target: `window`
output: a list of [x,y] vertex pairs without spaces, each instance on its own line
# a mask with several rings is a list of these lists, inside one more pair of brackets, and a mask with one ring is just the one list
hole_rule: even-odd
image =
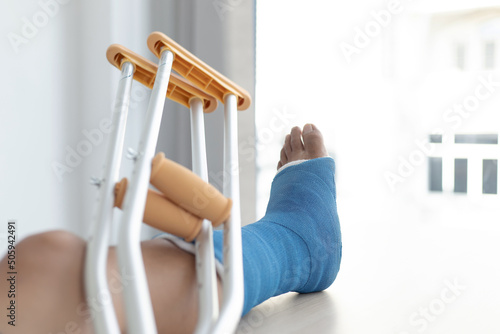
[[486,42],[484,46],[484,68],[487,69],[493,69],[495,66],[495,43],[493,42]]
[[429,160],[429,190],[431,191],[442,192],[443,188],[442,187],[442,158],[438,157],[430,157]]
[[494,159],[483,159],[483,185],[482,190],[483,194],[497,194],[497,187],[498,165],[498,160]]
[[498,134],[456,134],[455,137],[455,143],[458,144],[498,144]]
[[429,137],[430,143],[442,143],[442,135],[440,134],[431,134]]
[[454,184],[454,192],[457,193],[467,193],[467,159],[455,159],[455,163]]
[[[491,134],[455,134],[453,145],[447,147],[453,151],[454,156],[449,156],[446,158],[451,164],[447,162],[443,165],[443,157],[440,155],[428,157],[428,190],[431,192],[447,192],[448,182],[443,191],[443,180],[448,180],[448,176],[454,176],[453,192],[458,194],[463,193],[476,194],[482,192],[482,194],[498,194],[498,158],[494,157],[498,155],[499,134],[489,133]],[[442,150],[443,136],[438,134],[431,134],[428,138],[429,142]],[[480,167],[482,163],[482,174],[475,169]]]

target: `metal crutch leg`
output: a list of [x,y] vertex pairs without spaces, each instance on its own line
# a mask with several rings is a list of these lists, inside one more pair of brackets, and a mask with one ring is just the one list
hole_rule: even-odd
[[232,199],[233,203],[230,218],[224,225],[224,270],[223,301],[220,315],[213,329],[213,333],[233,333],[238,325],[243,308],[244,294],[242,252],[240,200],[239,177],[237,115],[237,97],[232,94],[225,95],[224,114],[224,195]]
[[[215,270],[213,242],[212,225],[208,220],[204,220],[202,226],[200,233],[196,239],[196,269],[199,291],[198,320],[195,332],[196,334],[209,333],[211,328],[217,317],[219,312],[219,308],[217,282]],[[198,175],[206,182],[208,182],[208,175],[206,153],[204,123],[203,106],[202,101],[198,98],[193,98],[190,100],[191,112],[191,130],[192,152],[192,161],[193,171]]]
[[125,196],[123,207],[123,216],[120,228],[117,250],[119,265],[123,276],[133,275],[133,279],[124,289],[124,299],[127,322],[127,332],[132,333],[153,334],[157,331],[144,267],[140,245],[140,230],[145,204],[151,170],[151,161],[153,157],[158,137],[166,94],[170,75],[173,58],[173,53],[165,49],[161,54],[156,77],[147,112],[146,121],[142,133],[133,173],[130,182],[130,187]]
[[129,62],[123,62],[121,66],[121,74],[112,119],[113,126],[104,167],[104,178],[98,182],[100,187],[98,210],[91,227],[91,233],[86,250],[85,273],[85,285],[87,300],[97,302],[99,309],[90,308],[94,319],[94,329],[97,334],[116,334],[120,333],[112,302],[112,297],[108,288],[106,272],[106,267],[113,207],[113,193],[114,185],[118,178],[125,132],[127,116],[134,70],[134,66]]
[[148,38],[148,47],[157,57],[163,48],[167,48],[175,54],[173,69],[189,80],[195,85],[225,104],[225,157],[224,170],[225,180],[224,195],[233,200],[232,215],[224,225],[224,298],[221,313],[213,329],[217,333],[223,333],[234,332],[239,321],[243,305],[243,275],[241,245],[241,224],[239,196],[237,129],[237,110],[245,110],[251,105],[251,98],[247,92],[204,63],[167,36],[159,32],[154,32]]

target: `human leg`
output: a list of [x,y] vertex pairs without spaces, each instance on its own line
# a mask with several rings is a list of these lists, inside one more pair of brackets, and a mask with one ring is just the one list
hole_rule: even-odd
[[[3,309],[11,300],[15,300],[16,309],[14,326],[8,324],[6,319],[2,319],[0,326],[0,333],[50,333],[55,330],[63,331],[67,323],[70,328],[77,319],[71,313],[75,310],[78,304],[84,297],[82,274],[80,263],[83,263],[84,255],[84,241],[69,233],[60,231],[55,231],[28,237],[16,245],[16,261],[15,266],[16,274],[15,289],[6,278],[10,277],[6,256],[0,263],[0,273],[2,277],[0,281],[0,301]],[[7,296],[8,290],[15,291],[15,295]],[[88,328],[81,327],[83,333],[89,333]],[[52,327],[52,324],[58,324],[57,328]]]
[[[16,302],[18,306],[15,327],[9,326],[5,320],[0,322],[0,333],[79,333],[84,334],[93,333],[90,309],[99,310],[104,301],[100,300],[87,301],[84,290],[83,273],[85,250],[85,242],[80,238],[70,233],[61,231],[54,231],[28,237],[17,245],[17,271]],[[141,247],[155,316],[159,333],[191,333],[196,325],[197,311],[197,295],[194,256],[183,251],[165,240],[150,240],[142,243]],[[121,293],[125,285],[129,284],[133,277],[119,274],[115,248],[111,246],[108,261],[108,282],[121,330],[126,330],[126,324]],[[7,280],[2,278],[0,282],[0,305],[7,305]],[[0,263],[0,272],[2,276],[8,271],[6,257]]]
[[[340,229],[337,214],[333,159],[327,158],[321,134],[315,127],[306,125],[302,133],[297,127],[287,136],[278,167],[290,166],[279,172],[273,183],[271,197],[265,217],[258,222],[244,227],[242,233],[245,287],[245,300],[244,313],[248,312],[252,307],[273,296],[289,291],[295,291],[304,293],[326,289],[335,278],[339,268],[341,253]],[[99,308],[99,303],[86,302],[83,284],[83,271],[85,244],[83,240],[66,232],[52,232],[27,238],[18,245],[18,282],[19,302],[18,325],[15,329],[6,327],[6,322],[0,322],[0,333],[68,333],[68,325],[72,332],[92,333],[89,308]],[[196,323],[197,313],[197,294],[194,256],[161,239],[142,242],[142,251],[156,320],[159,333],[191,333]],[[108,278],[121,329],[125,329],[125,318],[121,301],[121,291],[131,278],[119,275],[115,248],[110,248]],[[216,256],[222,263],[222,234],[216,230],[214,238]],[[6,304],[7,285],[6,280],[0,280],[0,304]],[[0,273],[8,272],[5,257],[0,263]],[[298,165],[289,166],[298,160],[308,160]]]

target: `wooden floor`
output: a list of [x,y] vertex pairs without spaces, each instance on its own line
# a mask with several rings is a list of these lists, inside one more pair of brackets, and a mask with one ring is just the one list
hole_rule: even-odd
[[343,256],[341,269],[336,281],[324,292],[302,295],[291,293],[273,298],[256,307],[242,319],[237,333],[315,333],[356,334],[360,333],[381,334],[445,333],[456,334],[500,334],[500,230],[485,230],[454,228],[446,224],[425,224],[393,218],[384,223],[375,219],[369,222],[352,222],[348,225],[343,219]]

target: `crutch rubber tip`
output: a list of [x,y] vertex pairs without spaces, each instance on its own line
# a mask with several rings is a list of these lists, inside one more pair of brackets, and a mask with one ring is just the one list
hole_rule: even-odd
[[160,151],[154,158],[152,162],[152,169],[150,182],[170,200],[194,215],[211,221],[213,226],[217,226],[227,220],[231,213],[232,203],[231,199],[225,197],[212,185],[204,181],[189,169],[166,158],[164,154]]
[[[186,241],[191,242],[200,233],[203,219],[193,215],[170,201],[161,194],[149,188],[145,206],[143,221],[147,224],[162,231],[184,238]],[[114,203],[116,207],[122,208],[125,195],[128,183],[128,179],[124,178],[115,185],[114,194],[115,192],[115,201]]]

